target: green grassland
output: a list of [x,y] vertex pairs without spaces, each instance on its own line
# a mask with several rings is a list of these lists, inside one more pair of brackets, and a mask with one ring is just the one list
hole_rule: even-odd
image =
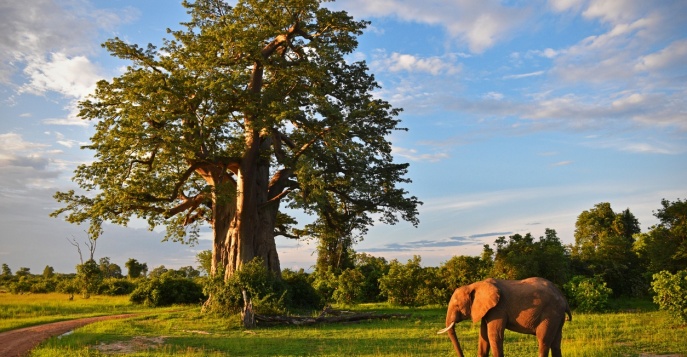
[[[129,356],[453,356],[451,345],[446,335],[437,335],[436,331],[443,328],[445,308],[436,306],[413,309],[392,307],[385,304],[356,306],[355,311],[371,310],[381,313],[397,313],[410,314],[411,318],[399,318],[350,324],[335,324],[303,327],[293,326],[261,327],[251,330],[242,329],[238,318],[219,318],[202,314],[197,306],[160,309],[144,309],[129,304],[126,298],[94,296],[87,300],[75,297],[74,302],[59,294],[16,296],[1,294],[0,301],[3,330],[26,325],[71,318],[130,312],[141,312],[135,317],[123,320],[112,320],[95,323],[78,329],[68,335],[48,340],[32,352],[32,356],[101,356],[115,354]],[[665,312],[655,310],[652,305],[631,303],[618,313],[590,314],[573,313],[573,321],[565,324],[563,349],[565,356],[628,356],[674,354],[687,356],[687,327],[682,325]],[[506,332],[505,353],[511,356],[536,356],[537,346],[535,337]],[[475,356],[479,326],[465,320],[456,329],[467,356]]]
[[129,313],[139,313],[156,310],[132,304],[127,296],[104,296],[94,295],[88,299],[83,299],[77,296],[70,300],[68,295],[59,293],[41,294],[24,294],[18,295],[6,293],[0,293],[0,332],[14,329],[47,323],[67,320],[88,317]]

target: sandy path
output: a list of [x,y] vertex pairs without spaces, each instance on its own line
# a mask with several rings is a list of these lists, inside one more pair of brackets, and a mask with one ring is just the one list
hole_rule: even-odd
[[29,354],[30,350],[43,341],[51,337],[60,335],[88,324],[104,320],[124,318],[135,316],[137,314],[121,314],[119,315],[103,316],[64,321],[46,324],[13,330],[0,333],[0,356],[7,357],[25,356]]

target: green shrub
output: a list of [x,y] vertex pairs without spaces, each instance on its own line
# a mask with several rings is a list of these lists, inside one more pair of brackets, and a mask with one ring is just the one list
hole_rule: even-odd
[[302,269],[297,272],[287,269],[282,272],[282,281],[286,284],[288,293],[287,303],[289,307],[297,308],[322,309],[325,304],[323,297],[317,292],[311,283],[311,275],[305,273]]
[[105,278],[101,283],[98,288],[98,294],[103,295],[117,296],[118,295],[128,295],[132,293],[136,288],[136,283],[130,280],[122,278]]
[[564,289],[568,298],[570,305],[580,311],[587,312],[602,312],[608,310],[608,301],[613,292],[612,289],[608,288],[602,278],[598,276],[593,277],[579,276],[574,276],[569,282],[564,285]]
[[653,275],[652,289],[657,294],[653,297],[654,302],[658,304],[660,309],[669,311],[677,315],[681,321],[687,323],[687,270],[682,270],[672,274],[668,271],[662,271]]
[[418,305],[417,297],[419,289],[423,287],[423,270],[420,264],[421,258],[415,255],[412,260],[408,260],[407,264],[402,264],[395,259],[391,261],[388,274],[379,279],[380,289],[383,294],[387,296],[389,302],[393,304],[404,306],[414,306]]
[[365,278],[359,270],[353,269],[346,269],[338,276],[336,289],[333,294],[333,298],[337,303],[347,305],[352,305],[358,302],[362,296],[363,292],[362,288]]
[[129,300],[134,303],[155,307],[160,306],[167,306],[175,304],[194,304],[201,303],[205,298],[202,287],[192,280],[178,277],[173,274],[163,274],[156,278],[149,279],[142,281],[136,289],[132,293]]
[[238,271],[228,279],[224,281],[222,272],[218,272],[215,276],[206,280],[204,292],[211,297],[204,307],[204,311],[215,313],[222,315],[238,313],[243,309],[244,303],[242,292],[245,291],[252,302],[254,311],[262,315],[283,314],[286,310],[287,293],[286,284],[274,273],[267,268],[262,259],[258,257],[247,263]]
[[19,279],[9,284],[9,291],[13,294],[21,294],[30,292],[31,287],[32,285],[29,277],[27,276],[20,276]]

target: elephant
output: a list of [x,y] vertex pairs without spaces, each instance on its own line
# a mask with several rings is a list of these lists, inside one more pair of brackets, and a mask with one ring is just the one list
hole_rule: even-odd
[[550,350],[553,356],[561,356],[562,329],[567,317],[572,322],[572,317],[568,303],[560,290],[551,282],[543,278],[534,277],[522,280],[498,280],[492,278],[457,288],[449,301],[446,318],[446,328],[437,333],[440,334],[448,332],[449,337],[458,356],[463,357],[463,353],[455,332],[455,324],[466,319],[472,319],[473,323],[481,320],[481,325],[478,346],[478,356],[487,357],[491,348],[494,357],[502,357],[504,335],[505,329],[521,333],[536,335],[539,343],[539,357],[547,357]]

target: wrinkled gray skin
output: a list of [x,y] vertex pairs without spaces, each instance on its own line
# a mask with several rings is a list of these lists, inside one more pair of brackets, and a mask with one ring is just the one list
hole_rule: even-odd
[[463,320],[470,319],[475,323],[481,320],[481,326],[478,347],[478,356],[487,357],[491,348],[494,357],[503,357],[503,342],[505,329],[521,333],[536,335],[539,343],[539,357],[547,357],[550,351],[554,357],[561,356],[562,329],[565,322],[565,314],[572,320],[568,303],[558,288],[548,280],[541,278],[530,278],[522,280],[503,280],[489,279],[456,289],[448,305],[446,320],[446,328],[438,333],[447,332],[459,357],[463,357],[463,353],[455,332],[455,324]]

